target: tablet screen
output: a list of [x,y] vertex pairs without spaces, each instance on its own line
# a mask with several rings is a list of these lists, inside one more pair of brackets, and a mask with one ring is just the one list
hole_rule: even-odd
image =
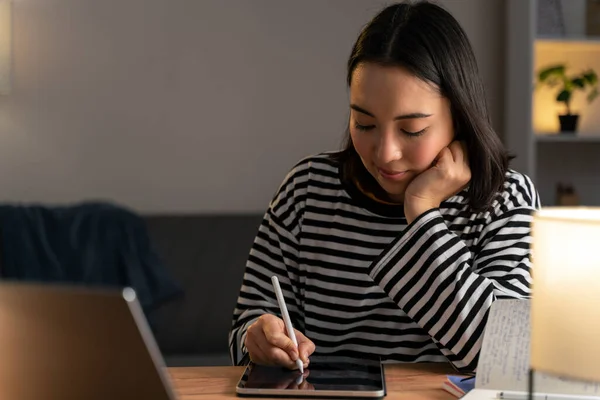
[[301,394],[311,396],[335,395],[370,397],[380,397],[384,395],[384,381],[381,363],[377,360],[358,360],[346,358],[332,357],[312,357],[309,366],[303,374],[296,370],[290,370],[281,367],[263,366],[251,363],[246,369],[238,384],[238,393],[245,394],[288,394],[292,396]]

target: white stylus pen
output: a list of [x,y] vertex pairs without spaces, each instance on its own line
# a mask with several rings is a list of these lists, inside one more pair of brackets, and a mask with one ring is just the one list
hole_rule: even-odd
[[[298,350],[298,345],[297,341],[291,321],[284,299],[283,295],[277,276],[272,276],[272,282],[276,296],[280,309],[286,329],[290,338]],[[300,372],[304,374],[303,364],[302,360],[298,356],[296,363]]]

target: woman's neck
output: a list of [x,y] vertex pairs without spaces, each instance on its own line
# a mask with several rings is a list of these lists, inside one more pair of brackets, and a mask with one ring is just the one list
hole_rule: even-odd
[[353,178],[354,183],[359,190],[364,194],[370,198],[380,203],[390,205],[398,205],[403,203],[401,202],[397,202],[392,200],[388,198],[383,199],[381,195],[377,195],[371,191],[367,189],[361,184],[359,180],[355,178],[354,180]]

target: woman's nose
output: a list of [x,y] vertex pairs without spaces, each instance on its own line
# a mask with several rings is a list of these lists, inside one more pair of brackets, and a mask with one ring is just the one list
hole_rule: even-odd
[[402,158],[402,147],[400,141],[395,134],[396,133],[388,131],[382,133],[378,142],[377,147],[377,158],[379,162],[383,165],[396,161]]

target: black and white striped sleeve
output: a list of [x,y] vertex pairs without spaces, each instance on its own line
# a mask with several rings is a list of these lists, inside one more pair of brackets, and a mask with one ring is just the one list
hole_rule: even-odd
[[419,216],[369,268],[369,275],[409,317],[427,331],[449,361],[461,370],[474,370],[477,362],[488,311],[493,301],[498,298],[524,298],[530,295],[530,260],[531,224],[533,211],[539,206],[538,196],[529,179],[519,174],[520,179],[511,179],[486,220],[474,252],[465,243],[459,236],[450,230],[438,209],[432,209]]
[[229,335],[230,356],[234,365],[238,365],[246,354],[245,340],[247,328],[266,312],[280,317],[280,312],[271,281],[272,275],[277,275],[281,286],[292,322],[296,329],[303,331],[300,304],[298,300],[297,268],[298,250],[297,231],[295,227],[298,221],[296,210],[298,203],[298,197],[303,191],[302,185],[298,185],[297,181],[303,175],[290,173],[274,198],[262,221],[249,254],[238,299],[234,311],[232,326]]

